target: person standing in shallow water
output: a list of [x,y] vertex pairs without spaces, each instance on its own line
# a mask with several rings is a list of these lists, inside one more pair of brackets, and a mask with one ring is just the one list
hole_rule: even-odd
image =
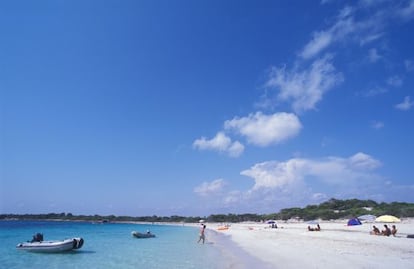
[[201,240],[204,245],[205,240],[205,231],[206,225],[204,224],[202,224],[200,230],[199,239],[197,243],[200,243]]

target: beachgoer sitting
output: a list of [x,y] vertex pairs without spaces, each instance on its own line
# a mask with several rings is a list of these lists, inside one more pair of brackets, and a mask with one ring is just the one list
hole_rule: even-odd
[[395,238],[397,231],[396,226],[394,225],[392,225],[391,233]]
[[370,234],[375,235],[380,235],[381,233],[379,229],[374,225],[373,224],[373,229],[370,233]]
[[319,224],[318,223],[316,228],[310,228],[312,227],[308,226],[308,231],[320,231],[321,229]]
[[390,236],[391,234],[391,230],[385,223],[384,226],[384,230],[382,230],[381,234],[385,236]]

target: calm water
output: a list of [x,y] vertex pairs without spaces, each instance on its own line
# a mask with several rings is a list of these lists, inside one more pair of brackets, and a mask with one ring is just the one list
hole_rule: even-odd
[[[145,269],[160,268],[178,268],[187,269],[191,268],[204,269],[242,268],[247,265],[235,264],[234,258],[228,255],[215,242],[207,241],[204,245],[196,243],[198,234],[196,227],[160,225],[126,224],[102,224],[67,222],[43,222],[21,221],[0,221],[0,268],[56,268],[63,269],[86,268],[90,269],[97,268],[141,268]],[[18,243],[28,241],[37,232],[44,233],[44,240],[57,240],[74,237],[81,237],[86,241],[81,249],[67,253],[53,254],[32,253],[19,250],[15,248]],[[132,230],[144,232],[148,229],[158,237],[147,239],[136,239],[131,236]]]

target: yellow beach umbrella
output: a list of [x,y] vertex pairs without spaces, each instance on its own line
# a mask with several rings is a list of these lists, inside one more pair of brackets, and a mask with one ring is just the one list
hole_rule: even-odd
[[400,222],[402,221],[398,218],[394,216],[390,215],[383,215],[378,217],[374,220],[377,222]]

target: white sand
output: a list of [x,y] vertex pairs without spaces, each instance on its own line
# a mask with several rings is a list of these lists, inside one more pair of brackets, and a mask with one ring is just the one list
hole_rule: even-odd
[[[217,231],[219,224],[207,224],[207,227],[227,236],[245,251],[251,255],[268,264],[270,268],[357,268],[399,268],[414,268],[414,239],[406,238],[406,234],[414,234],[414,220],[407,220],[396,224],[398,231],[397,237],[376,236],[368,234],[372,228],[373,223],[366,223],[356,226],[346,226],[346,221],[338,222],[321,222],[322,231],[312,232],[307,231],[308,223],[288,223],[278,222],[278,229],[271,229],[268,224],[247,223],[239,224],[232,224],[228,230]],[[374,223],[379,229],[383,229],[383,223]]]

